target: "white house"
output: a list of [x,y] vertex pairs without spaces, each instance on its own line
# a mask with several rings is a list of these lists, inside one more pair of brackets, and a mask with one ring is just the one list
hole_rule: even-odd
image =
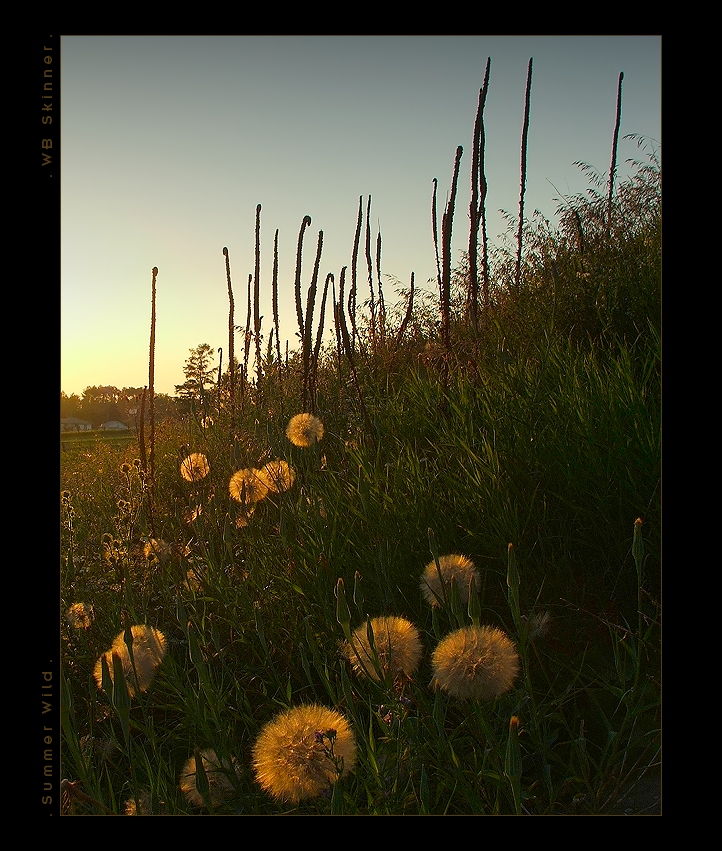
[[92,423],[75,417],[68,417],[60,419],[60,432],[77,431],[81,431],[92,430]]

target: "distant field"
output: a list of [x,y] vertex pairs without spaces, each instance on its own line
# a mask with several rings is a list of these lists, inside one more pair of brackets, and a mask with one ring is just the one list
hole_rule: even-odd
[[137,436],[135,431],[95,430],[90,431],[74,432],[61,432],[60,437],[61,451],[65,451],[82,448],[95,445],[100,442],[115,444],[128,444],[137,442]]

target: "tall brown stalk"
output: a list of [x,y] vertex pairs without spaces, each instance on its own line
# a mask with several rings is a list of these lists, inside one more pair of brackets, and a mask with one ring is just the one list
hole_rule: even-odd
[[353,348],[358,337],[356,322],[357,294],[357,266],[363,215],[363,196],[360,196],[358,214],[352,254],[351,279],[351,283],[348,300],[348,313],[352,331],[350,340]]
[[305,334],[304,327],[303,310],[301,298],[301,272],[302,250],[303,240],[306,228],[310,226],[311,222],[311,217],[306,215],[303,220],[300,228],[297,245],[297,251],[296,266],[294,288],[297,319],[299,330],[299,336],[302,342]]
[[521,145],[521,171],[519,213],[517,236],[517,253],[515,275],[515,285],[518,292],[521,281],[521,270],[524,212],[524,200],[526,184],[527,160],[527,150],[529,123],[530,101],[533,59],[529,58],[525,99],[525,106]]
[[312,353],[312,329],[317,291],[318,279],[323,242],[323,231],[319,231],[317,246],[317,250],[311,284],[307,293],[307,299],[302,350],[303,375],[302,394],[302,410],[315,413],[315,391],[313,385],[314,375]]
[[371,196],[369,196],[367,205],[365,237],[365,249],[370,296],[370,331],[372,351],[376,349],[377,326],[376,319],[376,300],[373,283],[373,271],[371,253],[371,235],[370,220]]
[[241,378],[241,402],[242,408],[245,400],[245,394],[248,388],[248,365],[250,353],[251,333],[250,329],[251,325],[252,297],[251,288],[253,275],[249,273],[247,284],[247,306],[246,321],[244,341],[244,357]]
[[[229,380],[229,405],[232,421],[234,412],[235,398],[236,376],[234,347],[235,331],[234,308],[234,299],[232,286],[229,253],[228,248],[224,246],[223,251],[225,259],[229,304],[228,334]],[[219,365],[219,387],[220,389],[222,370],[221,365]],[[220,409],[220,393],[219,395],[219,411]]]
[[381,270],[381,257],[382,239],[379,227],[376,243],[376,269],[378,297],[378,316],[379,336],[382,348],[385,342],[385,333],[386,317],[385,304],[383,292]]
[[279,398],[282,411],[283,391],[283,382],[280,341],[279,324],[278,291],[278,236],[279,232],[277,228],[274,237],[273,271],[272,276],[272,304],[274,328],[275,328],[278,379],[279,385]]
[[457,190],[460,162],[463,152],[463,146],[458,146],[456,152],[451,189],[445,212],[442,218],[442,260],[441,293],[442,333],[443,342],[448,358],[451,354],[450,321],[450,302],[452,251],[451,246],[452,238],[453,220]]
[[258,204],[256,210],[255,237],[254,292],[254,333],[256,353],[256,376],[257,386],[260,386],[262,378],[261,330],[260,306],[259,301],[260,279],[260,221],[261,205]]
[[613,139],[612,152],[608,183],[607,214],[607,237],[611,232],[613,195],[617,166],[618,141],[621,123],[622,99],[622,86],[624,73],[620,72],[618,80],[618,84],[616,110],[616,118]]
[[484,168],[485,134],[483,116],[488,89],[491,59],[488,57],[483,85],[479,92],[479,97],[473,135],[471,177],[471,196],[469,209],[470,225],[468,259],[469,257],[469,288],[467,298],[467,309],[475,332],[478,331],[479,297],[478,242],[480,225],[482,227],[482,270],[483,282],[482,309],[486,310],[489,292],[487,243],[485,220],[485,205],[487,186]]
[[148,387],[149,401],[150,439],[148,498],[149,523],[151,535],[155,538],[154,521],[155,461],[155,428],[154,405],[154,379],[156,332],[156,281],[158,273],[158,267],[152,267],[152,300],[149,357],[149,383]]
[[437,216],[437,195],[438,181],[435,177],[432,182],[433,183],[432,202],[432,231],[434,244],[437,273],[437,280],[439,291],[440,303],[443,299],[442,292],[442,277],[440,261]]

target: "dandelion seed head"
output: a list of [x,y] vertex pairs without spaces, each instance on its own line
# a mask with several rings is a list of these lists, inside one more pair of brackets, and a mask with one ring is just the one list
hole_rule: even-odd
[[472,580],[478,592],[481,582],[480,576],[472,561],[464,555],[451,554],[439,557],[440,574],[435,561],[430,562],[426,567],[421,578],[421,590],[426,601],[434,608],[438,608],[443,600],[447,598],[453,581],[458,591],[461,602],[467,604],[469,597],[469,587]]
[[517,678],[520,666],[518,655],[514,644],[502,630],[488,626],[471,626],[454,631],[445,637],[438,645],[432,656],[433,677],[432,684],[459,699],[491,700],[510,690]]
[[[420,664],[423,650],[418,630],[414,625],[404,618],[393,616],[382,616],[370,620],[378,666],[383,674],[390,673],[393,677],[400,672],[411,678]],[[344,642],[343,652],[357,674],[368,676],[375,680],[380,679],[374,663],[373,651],[368,636],[367,626],[365,622],[355,630],[352,636],[352,642]]]
[[132,625],[131,630],[133,638],[132,647],[135,666],[134,670],[125,640],[125,633],[121,632],[116,636],[110,649],[97,660],[94,671],[94,675],[98,688],[102,688],[102,659],[106,659],[111,680],[114,678],[113,657],[114,653],[120,658],[128,690],[131,697],[139,691],[143,692],[149,688],[158,667],[165,656],[166,641],[162,631],[146,625]]
[[307,448],[322,439],[324,432],[324,427],[322,421],[310,413],[302,413],[294,416],[289,422],[286,430],[286,434],[288,438],[296,447]]
[[[227,760],[220,760],[213,749],[205,749],[201,753],[203,767],[208,783],[208,795],[213,806],[217,806],[234,795],[234,784],[228,775],[232,772],[238,774],[239,770],[237,765],[232,766]],[[185,764],[181,772],[179,782],[181,790],[188,801],[195,806],[204,806],[205,802],[203,796],[196,786],[196,762],[195,757],[191,757]]]
[[290,489],[294,484],[296,475],[294,470],[290,467],[286,461],[280,460],[274,460],[266,464],[260,471],[260,477],[270,492],[277,493],[284,492]]
[[229,492],[231,497],[235,500],[243,504],[252,505],[265,499],[268,493],[268,487],[261,475],[259,470],[252,468],[237,471],[231,478],[229,484]]
[[[253,767],[258,783],[277,800],[293,803],[323,795],[336,780],[352,771],[356,761],[356,742],[354,734],[345,717],[336,711],[317,704],[294,707],[279,714],[263,728],[253,748]],[[331,729],[335,732],[332,741],[328,741],[328,733]]]
[[192,483],[200,481],[209,474],[210,468],[207,457],[201,453],[191,453],[184,458],[180,466],[180,474],[184,480]]

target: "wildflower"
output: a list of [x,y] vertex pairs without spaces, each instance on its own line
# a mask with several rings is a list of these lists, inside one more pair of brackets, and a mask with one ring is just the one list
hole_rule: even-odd
[[133,469],[131,465],[127,463],[122,463],[120,469],[121,473],[128,475]]
[[66,615],[71,626],[78,629],[88,629],[93,621],[94,617],[93,607],[81,602],[72,604],[68,610]]
[[[228,774],[233,772],[238,773],[238,767],[230,765],[227,760],[220,760],[213,749],[205,749],[200,754],[204,771],[208,784],[208,794],[212,805],[216,806],[232,796],[234,792],[234,786]],[[195,806],[203,806],[205,802],[203,797],[196,784],[196,759],[194,755],[185,764],[180,775],[180,787],[187,800]]]
[[200,424],[202,428],[206,429],[212,427],[214,423],[214,419],[209,415],[204,417],[200,420]]
[[432,684],[460,699],[492,700],[511,689],[519,673],[519,659],[514,644],[501,629],[488,626],[470,626],[451,633],[439,643],[431,658],[434,675]]
[[266,464],[260,471],[260,477],[267,487],[270,492],[277,493],[283,492],[289,490],[295,482],[295,472],[284,460],[274,460]]
[[434,561],[428,564],[425,569],[421,580],[421,590],[428,603],[434,608],[438,608],[449,592],[452,580],[456,586],[462,603],[468,603],[470,582],[473,578],[475,587],[478,591],[481,582],[479,574],[471,560],[462,555],[453,554],[439,557],[439,569]]
[[257,780],[264,789],[277,799],[292,803],[318,796],[326,792],[335,781],[353,770],[356,760],[356,743],[354,734],[345,717],[338,712],[316,704],[292,708],[281,713],[263,728],[253,748],[253,766]]
[[183,479],[191,483],[199,481],[206,477],[210,471],[210,467],[207,459],[205,455],[201,453],[192,453],[184,458],[180,466],[180,473]]
[[251,469],[244,469],[234,473],[229,482],[229,491],[232,498],[241,503],[252,505],[264,499],[268,493],[268,487],[261,475],[259,470],[253,468]]
[[113,661],[113,653],[120,657],[128,690],[131,697],[138,691],[146,691],[152,682],[156,669],[161,663],[165,654],[165,637],[162,632],[146,625],[133,625],[131,629],[133,640],[132,646],[133,660],[132,663],[125,640],[125,633],[121,632],[116,636],[110,649],[101,656],[95,664],[94,677],[99,688],[102,688],[102,658],[106,659],[111,680],[114,676]]
[[[401,617],[390,616],[373,618],[370,623],[372,630],[378,668],[384,675],[389,673],[393,676],[401,671],[409,677],[414,674],[420,662],[422,654],[422,646],[418,630],[412,623]],[[374,655],[368,637],[367,625],[363,624],[354,631],[351,642],[344,642],[343,651],[358,675],[366,674],[376,681],[380,678],[374,662]]]
[[322,421],[310,413],[302,413],[294,416],[290,421],[287,427],[286,432],[287,437],[295,446],[303,448],[308,448],[322,438],[324,433],[324,427]]

